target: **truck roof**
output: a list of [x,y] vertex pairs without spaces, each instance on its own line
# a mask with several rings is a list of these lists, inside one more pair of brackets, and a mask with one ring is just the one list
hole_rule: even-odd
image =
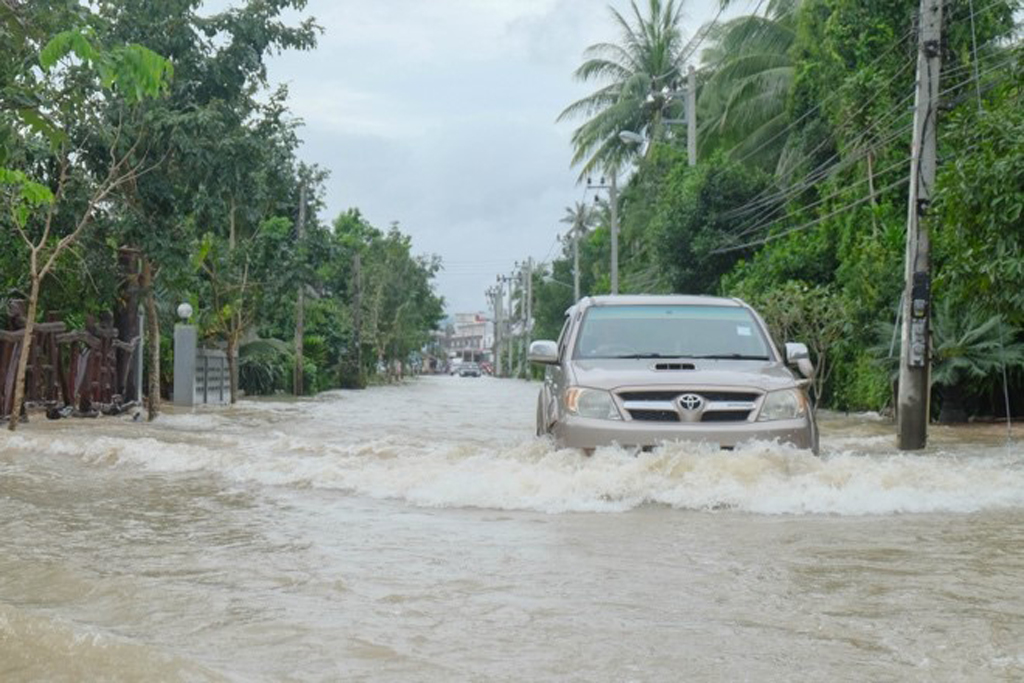
[[590,296],[582,298],[574,307],[585,308],[592,306],[639,305],[706,305],[736,307],[744,307],[743,303],[738,299],[704,295],[685,295],[681,294],[659,295],[627,294],[629,295],[608,295]]

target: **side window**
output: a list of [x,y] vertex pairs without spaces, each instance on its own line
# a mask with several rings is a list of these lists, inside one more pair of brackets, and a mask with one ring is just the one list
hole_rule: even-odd
[[571,319],[571,317],[567,315],[557,341],[558,347],[559,358],[564,357],[565,345],[567,343],[568,331]]

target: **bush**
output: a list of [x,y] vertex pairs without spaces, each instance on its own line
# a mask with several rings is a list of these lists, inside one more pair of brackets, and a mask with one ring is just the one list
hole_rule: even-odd
[[242,345],[239,349],[238,367],[239,379],[239,388],[249,395],[268,395],[280,390],[287,389],[293,363],[291,351],[284,342],[274,339],[258,340]]

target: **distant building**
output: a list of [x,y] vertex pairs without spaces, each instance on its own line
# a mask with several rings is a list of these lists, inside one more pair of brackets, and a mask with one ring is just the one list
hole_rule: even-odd
[[454,319],[446,329],[447,333],[443,339],[448,354],[449,362],[457,363],[466,361],[479,362],[491,362],[494,341],[494,329],[492,321],[483,313],[456,313]]

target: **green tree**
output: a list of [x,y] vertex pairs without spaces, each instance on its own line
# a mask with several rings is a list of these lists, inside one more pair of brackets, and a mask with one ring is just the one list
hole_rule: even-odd
[[796,37],[796,23],[800,0],[771,0],[764,15],[742,16],[715,27],[709,33],[710,43],[702,56],[703,68],[711,74],[703,82],[698,99],[699,145],[702,157],[716,150],[724,150],[738,158],[749,159],[767,169],[774,169],[787,143],[786,130],[790,121],[788,104],[796,73],[796,63],[790,52]]
[[621,36],[617,43],[602,42],[589,46],[584,53],[584,63],[575,71],[575,77],[583,82],[596,81],[605,83],[597,91],[569,105],[559,115],[558,120],[586,117],[586,121],[573,132],[573,165],[581,164],[581,178],[596,170],[621,167],[626,158],[636,153],[634,147],[620,140],[619,131],[657,127],[666,108],[663,89],[675,87],[681,80],[682,58],[687,47],[680,29],[682,6],[674,0],[648,0],[645,13],[631,0],[629,18],[613,8],[609,8]]
[[[116,228],[120,241],[142,250],[151,369],[160,367],[160,320],[170,313],[157,305],[157,290],[181,298],[204,285],[196,282],[189,246],[201,243],[200,236],[208,232],[224,239],[228,250],[254,237],[269,218],[298,215],[300,172],[295,156],[298,146],[297,123],[288,113],[286,88],[269,91],[265,63],[269,54],[286,49],[311,49],[319,29],[312,18],[293,26],[280,21],[281,13],[304,8],[303,0],[248,1],[224,11],[203,17],[201,0],[128,0],[99,6],[105,30],[113,39],[137,41],[169,56],[176,65],[176,77],[167,97],[146,107],[144,126],[150,131],[151,151],[166,160],[159,168],[128,188],[123,198],[126,207]],[[149,419],[156,417],[159,397],[159,376],[151,371]],[[317,193],[322,174],[312,171],[310,215],[319,207]],[[271,273],[253,271],[249,279],[260,284],[274,278]],[[197,301],[197,311],[211,302]]]
[[[26,182],[27,174],[5,172],[7,186],[15,189],[10,200],[12,206],[10,231],[27,247],[29,288],[24,333],[15,381],[14,415],[19,414],[24,397],[24,383],[42,283],[54,270],[61,256],[76,244],[103,209],[107,199],[121,187],[137,179],[147,163],[139,151],[142,137],[122,137],[124,126],[105,126],[101,113],[112,97],[131,106],[164,93],[173,71],[168,61],[138,44],[106,48],[97,42],[89,26],[57,33],[40,51],[39,65],[45,77],[34,91],[45,111],[46,125],[29,129],[49,131],[50,152],[43,182],[52,189],[49,197],[41,193],[38,183]],[[75,128],[89,127],[111,160],[104,173],[92,177],[79,149],[71,144]],[[77,191],[85,205],[69,204],[67,198]],[[14,431],[18,420],[12,417],[8,427]],[[31,207],[44,209],[33,214]]]

